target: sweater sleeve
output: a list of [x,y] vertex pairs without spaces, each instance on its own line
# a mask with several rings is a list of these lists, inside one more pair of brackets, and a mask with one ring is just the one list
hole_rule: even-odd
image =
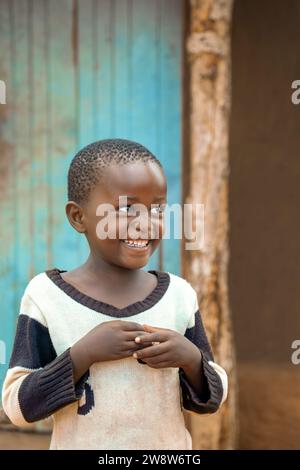
[[81,398],[89,371],[84,374],[76,384],[74,382],[72,361],[70,355],[70,348],[66,349],[63,353],[57,356],[44,318],[40,310],[28,293],[25,291],[21,303],[13,349],[2,390],[2,404],[5,412],[13,424],[23,427],[33,422],[46,418],[61,408]]
[[183,406],[186,409],[200,414],[216,412],[227,398],[228,382],[226,371],[221,366],[214,362],[214,358],[206,333],[198,306],[197,295],[193,288],[194,302],[194,312],[191,318],[185,333],[185,337],[194,343],[200,349],[202,356],[202,369],[206,382],[207,392],[205,396],[199,396],[188,381],[187,377],[182,368],[179,369],[179,374]]

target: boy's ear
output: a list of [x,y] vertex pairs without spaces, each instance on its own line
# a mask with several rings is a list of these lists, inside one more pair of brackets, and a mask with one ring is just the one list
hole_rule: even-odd
[[66,214],[71,225],[74,229],[80,233],[84,233],[86,232],[86,228],[84,223],[84,219],[83,210],[80,205],[73,201],[68,201],[65,208]]

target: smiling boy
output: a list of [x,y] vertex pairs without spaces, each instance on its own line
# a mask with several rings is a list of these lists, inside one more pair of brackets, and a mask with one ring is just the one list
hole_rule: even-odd
[[[14,424],[21,426],[53,415],[54,425],[50,449],[191,449],[193,443],[184,423],[183,407],[197,413],[212,413],[217,411],[227,396],[227,375],[223,368],[214,361],[200,316],[196,292],[186,280],[171,273],[156,270],[144,271],[144,267],[159,244],[164,232],[163,207],[167,200],[167,183],[161,164],[149,150],[137,143],[120,139],[108,139],[91,144],[78,152],[71,163],[68,176],[68,202],[65,209],[70,223],[76,231],[85,235],[90,249],[89,257],[83,265],[69,272],[55,267],[34,277],[27,286],[22,299],[14,346],[2,393],[4,410]],[[106,204],[111,208],[108,213],[117,237],[99,237],[99,207]],[[143,215],[149,223],[137,224],[135,207],[141,204],[148,210]],[[138,236],[133,239],[130,233],[133,226]],[[125,195],[128,204],[119,203]]]

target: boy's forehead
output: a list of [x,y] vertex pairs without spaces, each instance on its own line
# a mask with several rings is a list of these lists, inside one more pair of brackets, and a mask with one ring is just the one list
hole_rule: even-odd
[[157,164],[152,162],[137,162],[133,163],[120,165],[112,165],[106,168],[102,180],[102,186],[106,193],[111,195],[113,197],[120,195],[125,195],[133,197],[137,197],[141,194],[147,193],[150,197],[150,194],[161,196],[165,196],[167,188],[166,181],[163,171]]

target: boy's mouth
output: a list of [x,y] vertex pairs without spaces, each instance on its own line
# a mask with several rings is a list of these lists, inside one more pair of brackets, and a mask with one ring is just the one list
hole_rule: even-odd
[[125,240],[120,240],[130,248],[137,249],[145,249],[149,246],[150,242],[150,240],[133,240],[127,239]]

